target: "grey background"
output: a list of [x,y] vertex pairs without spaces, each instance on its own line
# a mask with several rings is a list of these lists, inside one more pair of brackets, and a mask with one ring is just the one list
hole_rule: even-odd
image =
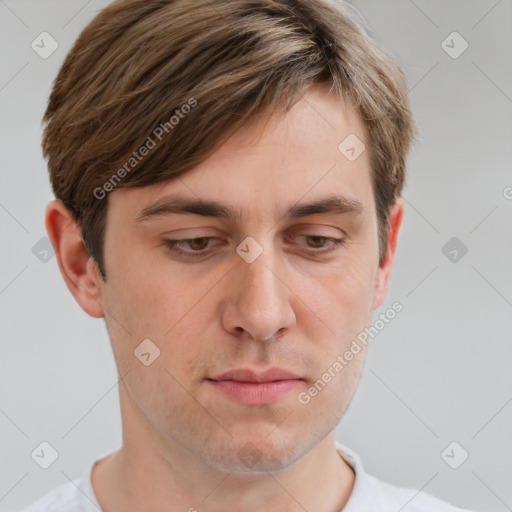
[[[387,302],[375,313],[376,317],[398,299],[405,309],[372,340],[364,375],[349,410],[339,425],[336,438],[359,453],[368,472],[388,482],[423,490],[462,507],[490,511],[512,510],[511,374],[512,290],[511,282],[512,226],[512,183],[512,80],[511,37],[512,4],[510,0],[445,1],[363,0],[352,2],[366,20],[374,37],[390,50],[404,67],[409,78],[411,99],[421,134],[410,158],[408,183],[405,189],[406,211]],[[120,447],[121,429],[115,365],[103,321],[90,318],[78,307],[62,280],[55,257],[43,264],[31,250],[44,235],[44,207],[53,198],[40,148],[40,121],[52,82],[65,55],[83,27],[107,1],[24,1],[0,0],[0,150],[1,160],[0,215],[2,262],[0,273],[0,318],[2,329],[0,408],[1,455],[0,474],[0,510],[21,508],[56,486],[79,476],[89,462]],[[59,48],[46,60],[38,56],[29,44],[44,30],[58,40]],[[31,454],[41,441],[48,441],[60,456],[46,471],[33,462]],[[458,469],[451,469],[440,454],[455,439],[470,455]],[[455,30],[470,44],[467,50],[455,60],[446,53],[440,43]],[[458,262],[451,262],[440,249],[455,235],[469,250]]]

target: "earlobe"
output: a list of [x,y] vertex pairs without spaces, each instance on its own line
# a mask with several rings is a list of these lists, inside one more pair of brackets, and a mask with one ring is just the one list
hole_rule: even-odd
[[53,200],[46,207],[45,219],[47,232],[54,248],[59,268],[68,288],[82,309],[91,316],[97,318],[104,317],[101,280],[97,266],[90,255],[82,238],[82,230],[76,223],[71,213],[60,200]]
[[386,296],[391,274],[398,238],[398,234],[402,223],[404,204],[403,198],[399,197],[395,203],[390,213],[388,235],[388,245],[384,260],[379,266],[376,276],[374,299],[372,309],[378,308],[384,301]]

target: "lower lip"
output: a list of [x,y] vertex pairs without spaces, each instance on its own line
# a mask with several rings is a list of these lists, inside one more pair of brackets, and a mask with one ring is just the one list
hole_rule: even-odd
[[231,398],[243,403],[251,405],[260,405],[274,402],[297,387],[303,381],[300,379],[295,379],[291,380],[284,380],[260,383],[243,382],[228,380],[222,381],[208,380],[213,385],[220,391]]

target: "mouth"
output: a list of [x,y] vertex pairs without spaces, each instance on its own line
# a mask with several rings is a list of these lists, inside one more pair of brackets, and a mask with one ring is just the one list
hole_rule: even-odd
[[258,373],[249,369],[241,369],[229,371],[207,380],[215,389],[231,399],[249,405],[262,405],[276,402],[303,383],[304,379],[292,372],[279,368],[274,367],[262,373]]
[[244,382],[261,383],[285,380],[292,380],[301,379],[300,376],[290,371],[277,367],[273,367],[263,372],[257,372],[251,369],[234,369],[213,377],[212,380],[219,381],[229,380],[233,381]]
[[276,402],[304,382],[302,379],[293,379],[262,382],[244,382],[232,380],[222,380],[220,381],[208,379],[208,382],[218,391],[230,398],[239,402],[249,405],[262,405]]

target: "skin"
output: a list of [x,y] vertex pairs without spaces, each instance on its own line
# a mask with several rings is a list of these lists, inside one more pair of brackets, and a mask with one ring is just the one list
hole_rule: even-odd
[[[46,207],[46,224],[64,280],[79,305],[92,317],[105,318],[118,370],[123,436],[122,447],[96,464],[90,480],[103,511],[226,511],[236,503],[237,511],[302,511],[335,512],[344,508],[354,485],[354,472],[335,450],[335,428],[348,407],[360,379],[366,351],[364,347],[306,406],[298,402],[298,393],[310,388],[371,322],[371,313],[385,300],[403,213],[403,199],[399,199],[391,211],[386,258],[379,267],[376,213],[372,189],[368,150],[351,163],[337,148],[350,133],[365,141],[364,126],[353,108],[320,85],[311,87],[286,115],[248,124],[232,136],[213,156],[178,179],[146,187],[114,190],[109,196],[105,249],[106,284],[102,280],[69,211],[56,199]],[[275,365],[302,376],[300,387],[271,404],[247,405],[220,394],[206,379],[235,368],[250,368],[261,372]],[[141,223],[135,220],[142,209],[170,193],[217,200],[241,210],[243,222],[191,214],[162,216]],[[317,214],[285,222],[282,217],[286,205],[329,197],[338,193],[360,200],[363,214]],[[186,239],[213,237],[208,243],[203,240],[181,244],[182,250],[210,253],[195,260],[175,254],[164,245],[163,238]],[[256,260],[248,264],[234,250],[249,235],[264,249]],[[147,337],[160,349],[160,355],[147,367],[132,352]],[[249,468],[237,452],[251,442],[261,459]],[[344,238],[347,244],[322,255],[330,241],[313,237]]]

